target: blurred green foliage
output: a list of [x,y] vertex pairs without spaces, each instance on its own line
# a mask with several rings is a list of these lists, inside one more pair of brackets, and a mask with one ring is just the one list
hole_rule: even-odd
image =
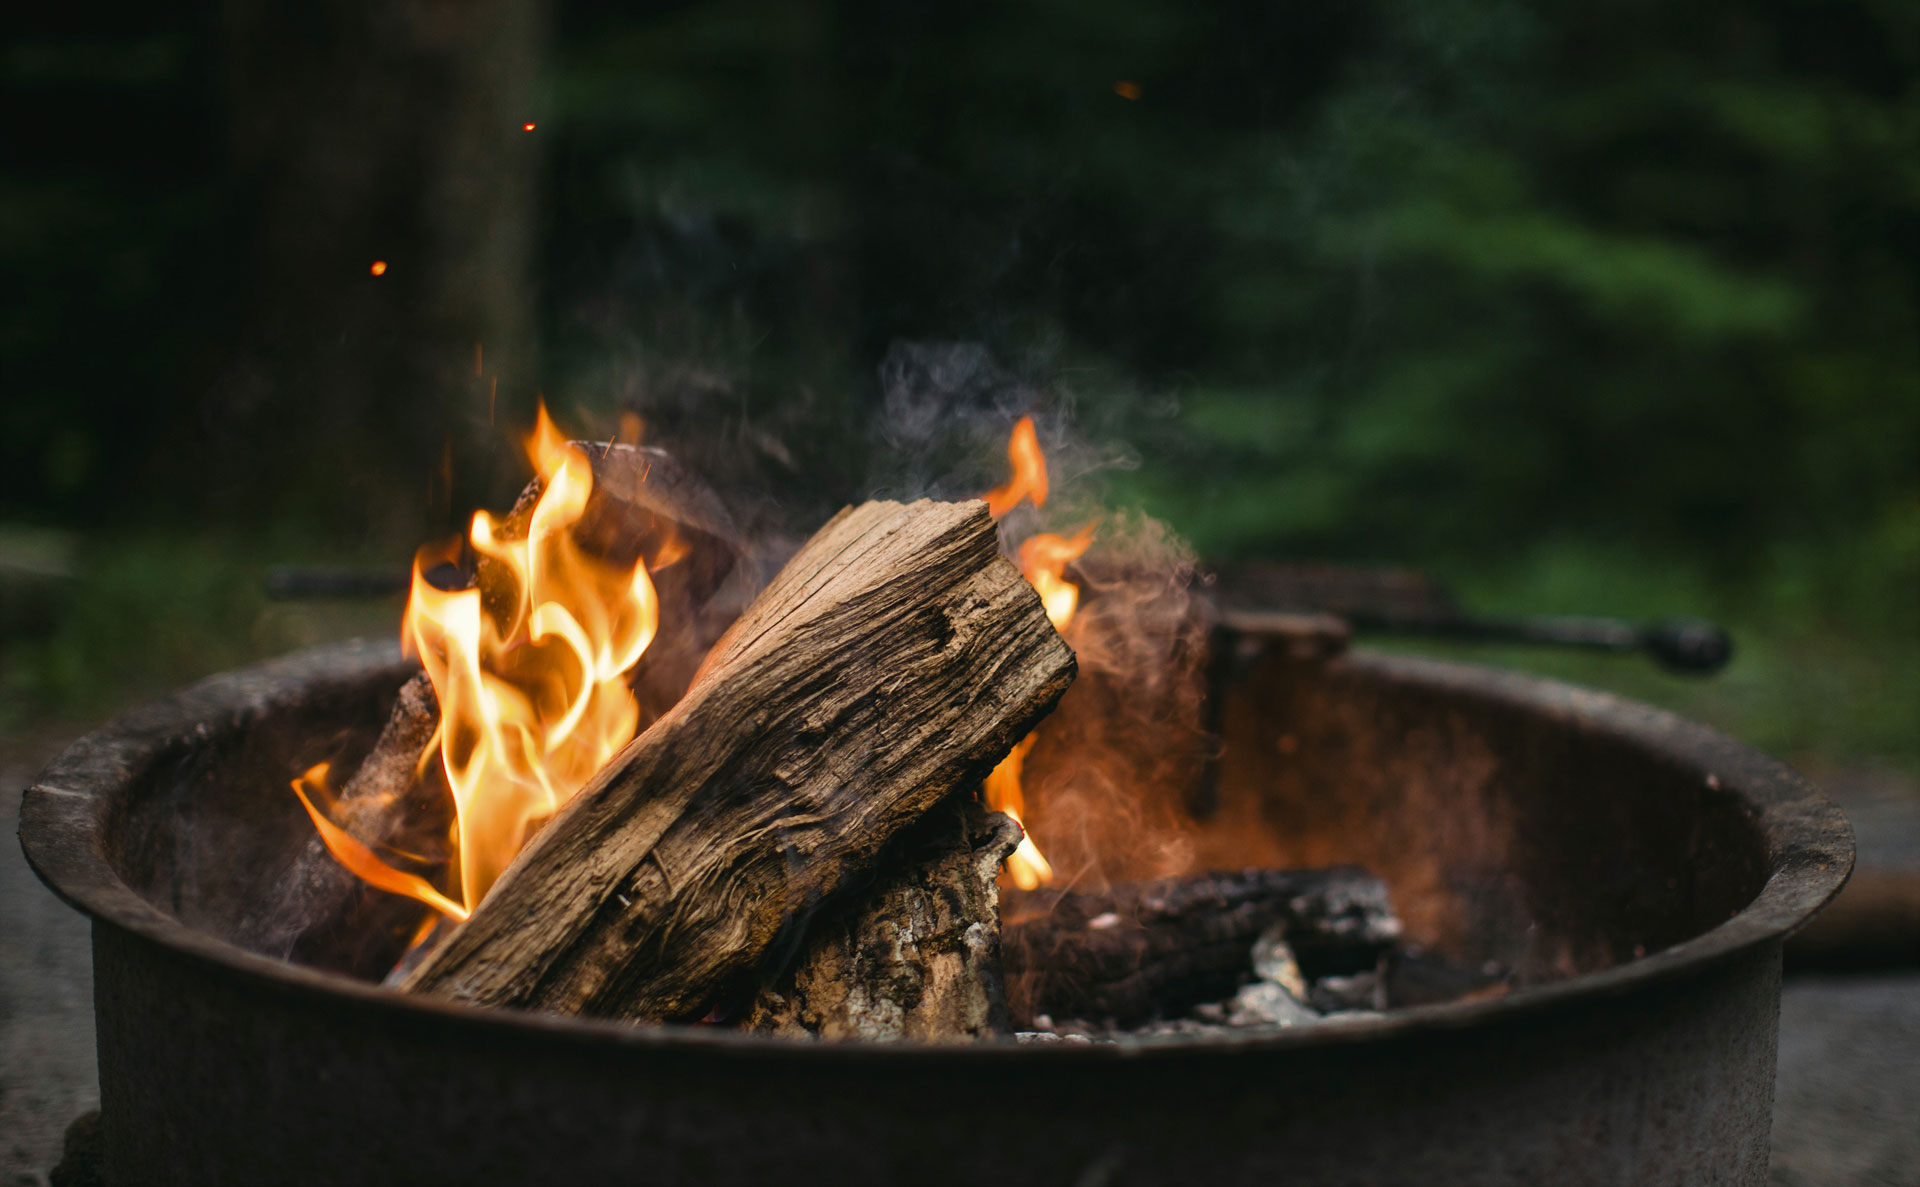
[[398,635],[399,599],[367,604],[274,603],[264,596],[265,557],[310,556],[311,539],[200,531],[117,533],[76,540],[59,534],[0,532],[0,671],[0,732],[22,727],[46,717],[81,719],[153,698],[192,678],[335,638]]
[[[694,400],[699,415],[777,420],[801,392],[836,391],[819,455],[892,447],[846,429],[874,418],[873,360],[895,339],[980,341],[1136,454],[1137,466],[1107,473],[1109,497],[1164,515],[1214,561],[1278,554],[1421,565],[1445,576],[1485,610],[1718,615],[1736,626],[1742,657],[1723,679],[1688,683],[1618,660],[1512,651],[1484,655],[1615,686],[1699,713],[1779,750],[1920,757],[1920,103],[1920,10],[1890,3],[1624,4],[1547,11],[1497,0],[1289,4],[1045,0],[1017,5],[785,5],[742,0],[653,11],[578,4],[562,9],[554,98],[564,174],[547,255],[592,310],[558,299],[546,307],[552,371],[644,407],[673,401],[643,379],[691,366],[724,377]],[[641,391],[606,382],[609,359],[642,376]]]
[[[1723,617],[1743,647],[1725,678],[1692,684],[1626,661],[1482,651],[1676,704],[1779,750],[1920,758],[1920,7],[1881,0],[1624,3],[1542,9],[1501,0],[1254,0],[884,4],[871,0],[568,1],[553,6],[538,304],[546,393],[564,417],[605,425],[619,405],[642,409],[668,445],[708,438],[705,458],[811,510],[860,493],[890,449],[878,364],[895,342],[980,342],[1054,412],[1095,437],[1106,497],[1163,515],[1214,561],[1293,555],[1422,566],[1453,582],[1476,609]],[[51,475],[114,463],[115,448],[38,406],[9,412],[8,433],[33,435]],[[16,194],[0,210],[14,256],[35,222]],[[19,686],[59,703],[58,680],[37,676]]]

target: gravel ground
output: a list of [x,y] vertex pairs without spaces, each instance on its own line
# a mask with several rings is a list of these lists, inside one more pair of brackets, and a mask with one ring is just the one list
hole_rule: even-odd
[[1787,983],[1782,999],[1780,1063],[1776,1086],[1773,1174],[1774,1187],[1913,1187],[1920,1184],[1920,975],[1796,977]]
[[20,791],[65,741],[61,733],[43,733],[23,739],[10,737],[0,748],[0,815],[7,839],[0,843],[0,1004],[0,1182],[10,1187],[37,1187],[58,1159],[64,1128],[80,1113],[98,1106],[93,1033],[90,937],[87,922],[46,890],[30,870],[16,842]]
[[[1920,1187],[1920,972],[1893,975],[1791,978],[1784,993],[1775,1119],[1774,1187]],[[39,1187],[58,1158],[64,1128],[79,1114],[96,1106],[88,930],[85,922],[41,886],[14,842],[0,845],[0,1183],[1,1186]],[[1920,788],[1882,770],[1816,773],[1848,810],[1860,835],[1862,863],[1920,867]],[[0,802],[8,836],[17,832],[19,792],[66,735],[44,730],[32,737],[0,739]]]

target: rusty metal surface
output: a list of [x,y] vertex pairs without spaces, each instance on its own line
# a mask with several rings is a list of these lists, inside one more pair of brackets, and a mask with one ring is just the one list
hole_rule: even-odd
[[[33,866],[65,899],[94,916],[105,1164],[119,1180],[196,1182],[604,1179],[615,1173],[657,1181],[1016,1182],[1617,1183],[1764,1183],[1783,939],[1843,882],[1852,857],[1845,820],[1797,776],[1714,733],[1640,706],[1503,673],[1360,654],[1255,676],[1242,697],[1269,702],[1285,686],[1322,705],[1325,728],[1363,735],[1337,706],[1386,714],[1412,759],[1445,758],[1464,769],[1422,793],[1457,792],[1536,843],[1555,815],[1499,798],[1556,760],[1596,764],[1559,773],[1540,793],[1574,798],[1561,823],[1576,835],[1628,838],[1620,868],[1650,878],[1705,846],[1725,850],[1715,874],[1687,892],[1681,924],[1656,920],[1645,886],[1594,886],[1588,915],[1547,871],[1521,870],[1519,896],[1562,911],[1552,928],[1593,931],[1583,967],[1494,1001],[1436,1006],[1256,1040],[1139,1042],[1111,1047],[983,1045],[964,1049],[784,1043],[708,1029],[638,1027],[475,1010],[414,998],[242,952],[216,934],[221,899],[246,885],[245,858],[208,888],[182,883],[180,861],[202,861],[257,820],[225,821],[246,790],[213,791],[232,764],[274,769],[317,736],[345,745],[371,727],[406,670],[389,648],[334,648],[216,679],[89,736],[49,768],[24,801],[22,834]],[[1276,744],[1285,723],[1270,703],[1263,723],[1230,732],[1230,747]],[[1642,959],[1617,958],[1638,929],[1663,941]],[[1635,838],[1634,815],[1665,802],[1646,828],[1700,835]],[[1501,850],[1478,843],[1433,850],[1480,858]],[[1733,894],[1731,915],[1684,936]],[[187,813],[194,838],[166,835]],[[191,815],[205,802],[222,806],[222,818]]]

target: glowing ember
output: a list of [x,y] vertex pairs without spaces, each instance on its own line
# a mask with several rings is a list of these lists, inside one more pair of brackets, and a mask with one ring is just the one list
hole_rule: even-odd
[[526,132],[533,132],[537,125],[533,122],[527,122],[523,124],[523,130]]
[[[1077,611],[1079,587],[1064,578],[1065,566],[1085,553],[1093,538],[1094,526],[1090,524],[1068,539],[1052,533],[1040,533],[1024,541],[1018,551],[1022,572],[1039,595],[1049,619],[1057,630],[1065,631]],[[1022,740],[985,779],[987,805],[1018,820],[1027,833],[1007,863],[1007,874],[1018,888],[1031,890],[1052,881],[1053,871],[1024,822],[1025,800],[1022,782],[1023,759],[1035,740],[1033,734]],[[984,496],[994,518],[1002,517],[1026,498],[1041,507],[1049,494],[1047,471],[1031,417],[1021,417],[1009,439],[1008,454],[1014,473],[1007,483]]]
[[412,896],[457,919],[472,911],[527,840],[636,733],[640,713],[626,677],[655,637],[658,621],[657,597],[644,559],[623,570],[582,551],[570,532],[585,510],[594,479],[587,457],[568,446],[542,407],[527,449],[544,486],[520,534],[481,510],[473,518],[468,539],[481,564],[476,587],[443,591],[425,580],[424,572],[447,557],[425,548],[417,558],[403,626],[403,646],[422,660],[440,706],[441,725],[422,762],[433,761],[435,746],[454,801],[453,848],[459,895],[443,894],[423,879],[397,870],[329,820],[323,808],[331,804],[324,766],[310,771],[294,784],[329,849],[349,870],[381,889]]
[[370,269],[371,275],[377,277],[382,276],[386,273],[388,266],[384,260],[377,260],[372,262]]

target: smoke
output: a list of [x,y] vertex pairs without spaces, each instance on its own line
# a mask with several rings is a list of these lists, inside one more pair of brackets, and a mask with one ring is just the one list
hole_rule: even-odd
[[[766,581],[800,543],[841,504],[863,498],[974,498],[1008,480],[1008,435],[1019,417],[1032,416],[1047,465],[1051,494],[1042,508],[1025,502],[1002,519],[1002,545],[1010,557],[1036,532],[1069,534],[1093,525],[1093,544],[1066,574],[1081,590],[1080,610],[1064,633],[1078,655],[1080,675],[1055,712],[1039,726],[1025,765],[1026,822],[1063,884],[1097,884],[1185,872],[1193,863],[1192,819],[1184,806],[1214,747],[1202,724],[1209,619],[1195,554],[1167,526],[1138,511],[1115,510],[1106,503],[1103,477],[1138,464],[1134,449],[1102,429],[1108,399],[1081,399],[1044,355],[1011,364],[980,342],[900,340],[883,352],[863,398],[769,401],[742,391],[746,378],[710,368],[634,368],[623,382],[621,405],[646,421],[646,440],[667,449],[710,482],[740,525],[755,559],[754,581]],[[838,437],[841,449],[830,457],[810,443]],[[755,591],[734,591],[736,610]],[[866,423],[843,423],[854,408]]]
[[1195,587],[1200,578],[1195,554],[1171,529],[1141,512],[1109,509],[1102,501],[1102,473],[1134,464],[1134,453],[1122,444],[1095,439],[1080,422],[1081,408],[1065,385],[1037,381],[1002,365],[981,344],[899,342],[890,349],[879,367],[883,469],[872,487],[881,497],[974,497],[1006,480],[1008,431],[1021,415],[1032,415],[1046,459],[1051,491],[1044,508],[1024,503],[1002,521],[1003,545],[1011,556],[1023,540],[1040,531],[1071,533],[1093,524],[1094,544],[1066,574],[1081,590],[1080,608],[1063,633],[1079,658],[1079,678],[1036,733],[1025,764],[1026,823],[1063,884],[1098,884],[1187,872],[1194,857],[1187,797],[1213,749],[1202,724],[1209,614]]
[[1209,613],[1196,591],[1199,573],[1192,551],[1163,524],[1139,512],[1122,512],[1101,519],[1093,548],[1068,574],[1082,585],[1081,609],[1063,633],[1079,658],[1079,677],[1051,716],[1042,723],[1026,763],[1028,822],[1062,885],[1093,886],[1186,873],[1193,867],[1195,823],[1184,806],[1214,748],[1203,726]]

